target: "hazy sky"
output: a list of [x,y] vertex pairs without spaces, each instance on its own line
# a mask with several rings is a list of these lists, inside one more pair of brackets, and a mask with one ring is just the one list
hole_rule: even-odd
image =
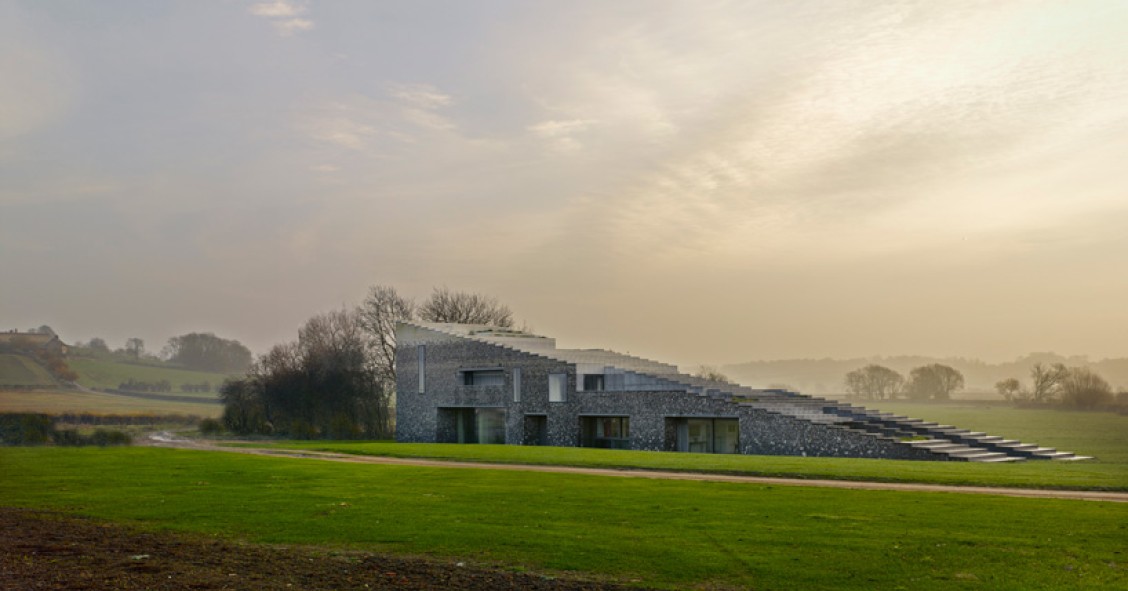
[[573,347],[605,347],[678,363],[910,353],[1008,359],[1030,351],[1128,357],[1128,2],[843,2],[472,2],[0,1],[0,328],[52,325],[69,342],[101,335],[115,346],[136,335],[157,351],[170,336],[200,329],[240,340],[258,351],[296,336],[297,327],[312,314],[359,302],[374,282],[424,297],[435,284],[497,295],[534,329]]

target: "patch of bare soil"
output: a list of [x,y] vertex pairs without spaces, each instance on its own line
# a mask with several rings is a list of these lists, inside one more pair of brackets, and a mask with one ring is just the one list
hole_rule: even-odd
[[423,558],[410,558],[355,552],[338,552],[306,547],[280,547],[238,543],[197,536],[144,532],[120,525],[41,512],[0,507],[0,590],[248,590],[271,589],[335,590],[339,589],[456,590],[512,590],[593,591],[627,589],[617,584],[471,566]]

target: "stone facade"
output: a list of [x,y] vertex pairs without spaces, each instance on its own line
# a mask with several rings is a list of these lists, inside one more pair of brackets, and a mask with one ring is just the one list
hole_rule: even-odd
[[[522,347],[520,338],[511,347],[508,342],[491,342],[468,335],[452,334],[438,325],[402,324],[397,331],[396,439],[402,442],[459,442],[460,422],[478,411],[504,417],[504,443],[578,446],[584,443],[583,421],[595,417],[628,417],[630,434],[623,446],[638,450],[671,451],[678,449],[679,425],[692,418],[737,419],[739,426],[738,450],[746,454],[785,455],[936,460],[942,458],[904,443],[837,426],[779,414],[719,396],[711,396],[687,387],[679,389],[666,385],[630,391],[584,391],[576,386],[582,364],[560,359],[568,351],[539,346]],[[478,371],[504,374],[504,384],[466,385],[465,373]],[[562,402],[549,402],[549,375],[564,374],[567,383]],[[520,379],[519,392],[515,393],[514,379]]]

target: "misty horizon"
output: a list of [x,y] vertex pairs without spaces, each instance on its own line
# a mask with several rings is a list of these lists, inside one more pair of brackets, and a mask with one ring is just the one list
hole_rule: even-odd
[[298,328],[313,315],[359,304],[372,284],[390,285],[419,301],[437,286],[491,295],[511,307],[518,321],[568,347],[608,349],[691,367],[763,360],[872,358],[905,355],[1009,362],[1036,351],[1062,351],[1094,360],[1128,358],[1128,199],[1122,170],[1128,131],[1128,4],[1101,2],[787,4],[703,2],[396,4],[273,0],[240,2],[0,3],[0,253],[0,330],[52,326],[67,343],[101,337],[115,347],[136,336],[157,352],[173,336],[203,331],[238,340],[257,353],[297,337]]

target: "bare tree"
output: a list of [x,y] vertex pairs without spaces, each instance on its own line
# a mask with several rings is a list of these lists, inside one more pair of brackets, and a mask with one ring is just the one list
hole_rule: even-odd
[[949,400],[952,392],[964,387],[964,376],[957,370],[949,366],[938,364],[933,364],[914,368],[910,373],[910,380],[906,388],[909,398],[925,400],[929,399],[942,400]]
[[866,398],[871,400],[894,399],[904,386],[905,381],[903,376],[894,370],[876,364],[872,364],[848,373],[845,379],[847,391],[859,398]]
[[716,367],[705,365],[701,365],[696,372],[691,375],[706,380],[718,382],[726,384],[736,384]]
[[1060,388],[1062,403],[1075,408],[1087,410],[1096,408],[1113,403],[1114,398],[1111,385],[1099,375],[1086,367],[1077,367],[1068,370],[1060,383]]
[[1069,370],[1064,364],[1058,363],[1048,366],[1041,363],[1035,363],[1031,369],[1032,389],[1030,394],[1033,402],[1048,402],[1057,397],[1060,392],[1062,383],[1069,374]]
[[394,287],[377,285],[371,288],[367,297],[358,309],[360,322],[372,341],[373,359],[377,376],[387,391],[394,390],[396,378],[396,340],[395,331],[397,323],[414,319],[416,305],[412,300],[400,296]]
[[420,306],[419,315],[421,319],[431,322],[474,324],[481,324],[508,328],[514,325],[513,315],[508,307],[498,302],[497,298],[466,292],[456,292],[444,287],[434,289],[429,299]]
[[1015,378],[1008,378],[995,383],[995,387],[997,391],[1005,400],[1010,401],[1016,399],[1019,395],[1021,391],[1021,383]]

